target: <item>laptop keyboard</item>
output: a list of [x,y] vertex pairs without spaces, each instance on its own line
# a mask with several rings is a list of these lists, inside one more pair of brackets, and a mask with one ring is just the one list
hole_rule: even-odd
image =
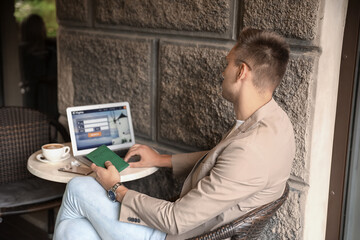
[[[85,156],[74,156],[75,159],[79,161],[88,166],[89,166],[93,163]],[[128,151],[128,149],[123,149],[125,150],[120,150],[114,151],[116,154],[122,158],[124,158],[126,155]],[[135,162],[140,160],[140,157],[138,156],[134,156],[129,159],[129,162]]]
[[84,164],[90,167],[90,166],[92,163],[92,161],[91,161],[84,156],[74,156],[75,159]]
[[128,151],[128,149],[124,149],[122,150],[118,150],[114,151],[116,154],[122,158],[124,158],[126,155]]

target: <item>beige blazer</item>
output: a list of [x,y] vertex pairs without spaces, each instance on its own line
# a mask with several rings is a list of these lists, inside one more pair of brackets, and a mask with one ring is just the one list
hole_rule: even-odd
[[185,239],[206,232],[233,220],[252,209],[277,199],[282,195],[286,182],[289,177],[293,159],[295,154],[295,144],[292,124],[284,111],[276,103],[273,99],[257,111],[238,128],[225,138],[215,147],[211,151],[176,155],[172,156],[173,174],[178,175],[188,175],[183,186],[180,198],[175,203],[158,199],[130,190],[126,194],[121,205],[120,216],[120,221],[143,225],[158,229],[168,234],[166,239]]

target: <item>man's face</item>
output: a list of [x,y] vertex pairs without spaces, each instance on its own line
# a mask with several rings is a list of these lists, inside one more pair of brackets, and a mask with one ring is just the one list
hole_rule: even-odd
[[238,69],[239,69],[235,64],[233,53],[232,49],[226,57],[227,65],[223,73],[222,74],[224,79],[222,83],[222,96],[227,100],[231,102],[234,102],[234,88],[236,81],[238,73]]

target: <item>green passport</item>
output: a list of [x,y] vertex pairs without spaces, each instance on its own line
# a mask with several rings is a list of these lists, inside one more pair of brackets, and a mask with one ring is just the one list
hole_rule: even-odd
[[107,145],[102,145],[85,156],[98,166],[105,168],[105,162],[108,161],[112,162],[112,163],[116,168],[119,172],[120,172],[130,165],[126,162],[120,157],[106,146]]

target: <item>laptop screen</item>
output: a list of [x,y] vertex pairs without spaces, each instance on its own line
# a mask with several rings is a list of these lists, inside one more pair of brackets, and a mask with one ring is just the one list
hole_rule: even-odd
[[115,150],[125,149],[131,147],[135,142],[132,125],[129,103],[125,102],[124,103],[104,104],[68,108],[67,113],[71,138],[74,156],[86,154],[98,147],[102,145],[107,145],[110,149]]

